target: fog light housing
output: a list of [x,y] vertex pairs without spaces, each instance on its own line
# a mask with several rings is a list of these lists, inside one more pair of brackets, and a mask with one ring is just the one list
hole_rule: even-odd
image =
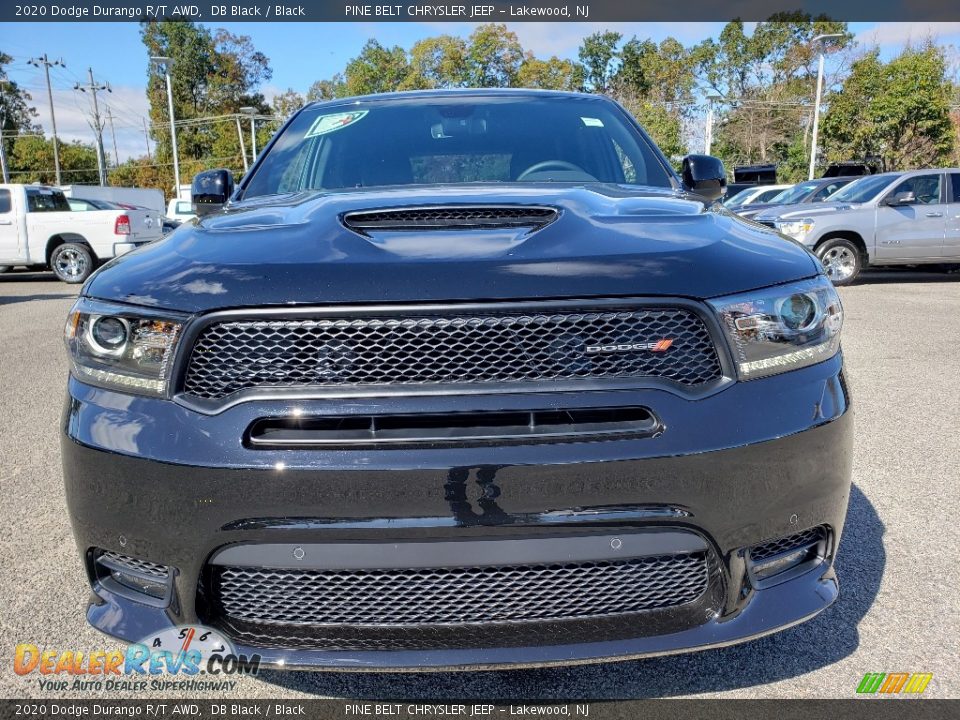
[[135,601],[154,606],[166,606],[172,596],[173,580],[173,570],[166,566],[142,560],[110,551],[98,549],[95,554],[94,568],[97,581],[106,590]]
[[807,570],[814,564],[826,556],[828,534],[826,528],[820,526],[769,541],[747,548],[746,555],[748,572],[755,584],[762,587],[785,581],[799,573]]

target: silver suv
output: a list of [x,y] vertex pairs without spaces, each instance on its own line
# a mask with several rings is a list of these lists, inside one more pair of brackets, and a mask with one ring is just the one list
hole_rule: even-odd
[[840,189],[825,202],[813,207],[791,208],[777,207],[760,213],[753,219],[799,241],[816,253],[835,285],[850,284],[866,265],[960,264],[960,169],[939,169],[882,174],[864,177]]

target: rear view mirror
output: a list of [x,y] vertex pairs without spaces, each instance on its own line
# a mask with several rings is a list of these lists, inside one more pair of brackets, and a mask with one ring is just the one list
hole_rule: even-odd
[[684,186],[690,191],[711,200],[716,200],[724,195],[727,186],[726,173],[722,161],[715,157],[707,155],[688,155],[683,159],[682,176]]
[[226,203],[234,191],[234,181],[231,171],[227,169],[216,169],[199,173],[194,177],[191,191],[193,212],[200,217],[219,211]]

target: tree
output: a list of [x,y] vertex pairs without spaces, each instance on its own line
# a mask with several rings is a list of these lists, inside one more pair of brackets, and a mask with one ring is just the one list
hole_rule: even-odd
[[574,91],[579,90],[583,83],[583,69],[579,64],[553,56],[547,60],[539,60],[529,52],[519,68],[516,84],[520,87],[555,90]]
[[274,115],[280,123],[292,115],[306,104],[306,100],[302,95],[289,87],[285,92],[275,96],[271,102],[273,116]]
[[[824,41],[822,51],[830,53],[842,50],[853,42],[845,23],[839,23],[801,13],[786,13],[772,16],[768,22],[758,23],[752,34],[748,35],[741,20],[730,22],[724,27],[717,41],[708,40],[691,49],[699,74],[712,93],[719,96],[714,150],[731,164],[769,162],[782,164],[783,179],[798,180],[803,176],[802,163],[797,164],[798,150],[807,146],[816,87],[817,63],[821,46],[812,42],[817,35],[838,33],[840,37]],[[833,82],[829,77],[825,83],[829,88]]]
[[467,44],[463,39],[449,35],[441,35],[417,41],[412,47],[410,53],[410,74],[404,84],[406,89],[423,89],[464,87],[468,82],[468,53]]
[[363,47],[359,55],[348,63],[344,73],[346,95],[350,96],[397,91],[410,73],[410,68],[405,51],[397,45],[389,49],[383,46],[375,39],[370,39]]
[[585,88],[593,92],[605,94],[609,91],[612,80],[618,69],[620,58],[617,48],[622,38],[621,33],[610,31],[595,33],[585,38],[579,49],[578,56],[584,70],[584,82]]
[[307,102],[324,101],[347,96],[346,85],[342,74],[337,73],[331,79],[319,80],[314,82],[308,90],[306,97]]
[[14,81],[9,78],[6,68],[12,61],[12,57],[0,50],[0,129],[2,133],[5,151],[8,155],[12,153],[15,140],[14,136],[22,133],[41,132],[40,127],[34,123],[37,113],[31,103],[32,97]]
[[[258,113],[270,114],[271,108],[257,88],[272,77],[268,59],[255,48],[250,38],[219,30],[214,34],[196,22],[141,22],[141,38],[149,56],[167,56],[173,59],[171,70],[174,111],[177,122],[238,113],[240,107],[254,107]],[[229,116],[217,122],[182,123],[177,129],[178,148],[182,180],[187,179],[195,172],[213,166],[223,166],[239,172],[243,166],[235,119]],[[153,137],[156,143],[156,160],[159,164],[163,187],[173,188],[172,163],[165,79],[148,68],[148,94]]]
[[827,99],[829,107],[822,120],[823,152],[830,161],[878,156],[884,170],[898,170],[919,167],[936,167],[950,164],[956,141],[955,131],[950,119],[952,86],[946,75],[947,67],[942,49],[928,43],[918,48],[908,48],[888,63],[882,62],[876,49],[855,62],[840,92],[832,93]]
[[[33,135],[24,135],[15,139],[8,160],[11,178],[14,182],[23,183],[37,182],[51,184],[56,181],[52,140]],[[59,149],[63,181],[66,184],[98,183],[99,179],[96,152],[93,145],[76,142],[70,143],[60,142]]]
[[516,87],[521,65],[524,60],[524,52],[516,34],[508,29],[505,24],[494,24],[479,25],[470,36],[468,41],[466,58],[467,84],[472,87]]

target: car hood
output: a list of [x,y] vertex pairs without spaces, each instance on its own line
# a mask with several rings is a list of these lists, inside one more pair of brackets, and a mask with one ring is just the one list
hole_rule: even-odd
[[755,215],[753,219],[757,221],[772,221],[782,219],[790,219],[802,217],[827,215],[858,210],[865,206],[861,203],[820,202],[813,204],[785,205],[772,206]]
[[[508,186],[425,186],[302,194],[240,203],[192,224],[183,225],[164,239],[111,261],[91,277],[83,291],[90,297],[196,312],[236,307],[273,305],[517,299],[650,295],[712,297],[809,277],[818,271],[812,255],[798,244],[735,217],[720,206],[677,191],[629,188],[613,185],[574,187],[552,185]],[[541,228],[422,229],[399,231],[371,230],[364,235],[344,227],[342,216],[351,211],[447,206],[533,205],[558,209],[557,219]]]

